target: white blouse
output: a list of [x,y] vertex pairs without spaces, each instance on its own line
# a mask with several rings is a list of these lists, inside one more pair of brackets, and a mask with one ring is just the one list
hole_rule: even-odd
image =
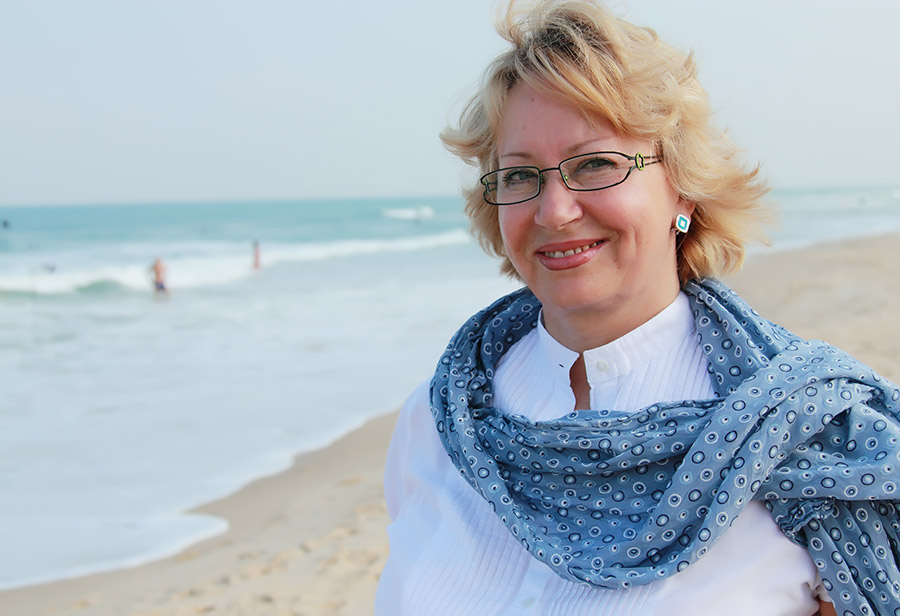
[[[564,580],[526,551],[491,510],[486,501],[461,477],[438,439],[429,407],[429,383],[420,385],[402,408],[389,450],[385,474],[385,495],[392,522],[388,528],[391,552],[378,587],[375,616],[604,615],[654,615],[807,616],[817,613],[817,596],[825,596],[808,552],[784,537],[761,502],[751,502],[720,541],[699,561],[677,574],[650,584],[623,590],[606,590]],[[668,308],[642,326],[610,344],[583,353],[593,408],[613,408],[634,411],[659,401],[714,397],[705,359],[697,342],[687,296],[681,294]],[[503,356],[494,380],[496,406],[535,420],[557,418],[575,408],[568,373],[579,354],[561,346],[540,324]]]

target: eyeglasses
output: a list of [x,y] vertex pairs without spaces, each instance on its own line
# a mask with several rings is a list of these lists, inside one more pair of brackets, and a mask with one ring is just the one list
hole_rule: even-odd
[[594,191],[609,188],[625,182],[634,169],[643,170],[646,165],[661,162],[662,157],[656,156],[646,157],[639,153],[631,156],[619,152],[605,151],[584,154],[565,159],[556,167],[542,169],[532,166],[519,166],[503,168],[486,174],[479,179],[484,187],[484,198],[487,203],[495,205],[510,205],[525,202],[538,196],[545,181],[544,172],[556,170],[560,173],[564,185],[571,191]]

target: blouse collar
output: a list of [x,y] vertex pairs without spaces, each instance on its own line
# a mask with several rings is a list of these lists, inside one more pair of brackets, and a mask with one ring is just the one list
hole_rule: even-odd
[[[681,291],[672,303],[658,314],[634,330],[607,344],[584,352],[585,367],[588,381],[592,384],[619,377],[652,360],[694,334],[694,320],[688,297]],[[578,358],[578,353],[564,346],[549,334],[540,318],[537,326],[538,342],[537,349],[540,356],[553,370],[563,372],[567,381],[570,369]]]

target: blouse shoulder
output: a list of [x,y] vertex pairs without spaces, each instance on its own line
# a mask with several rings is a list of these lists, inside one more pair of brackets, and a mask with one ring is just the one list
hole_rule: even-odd
[[426,380],[413,391],[402,406],[393,432],[386,459],[384,475],[384,492],[389,514],[393,520],[399,511],[403,501],[414,489],[414,478],[409,469],[414,468],[419,461],[434,457],[436,452],[446,456],[435,429],[429,403],[430,381]]

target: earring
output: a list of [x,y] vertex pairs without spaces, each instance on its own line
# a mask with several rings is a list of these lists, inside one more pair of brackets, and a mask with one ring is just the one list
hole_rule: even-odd
[[687,233],[690,226],[690,218],[689,218],[683,214],[677,214],[675,218],[675,231],[683,233]]

